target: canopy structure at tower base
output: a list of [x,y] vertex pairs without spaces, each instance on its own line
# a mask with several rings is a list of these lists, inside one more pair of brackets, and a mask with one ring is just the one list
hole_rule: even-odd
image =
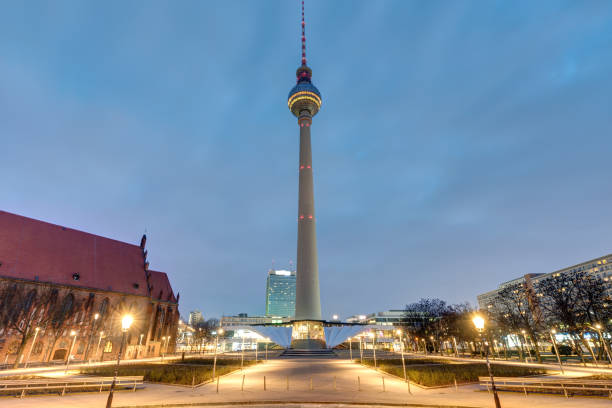
[[309,350],[326,348],[324,325],[324,321],[302,320],[292,321],[292,334],[291,349],[302,349]]

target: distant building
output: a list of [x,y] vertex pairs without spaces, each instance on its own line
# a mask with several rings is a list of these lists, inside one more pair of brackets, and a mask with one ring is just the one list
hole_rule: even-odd
[[220,326],[224,328],[229,328],[239,326],[257,325],[270,324],[275,324],[290,323],[290,317],[270,316],[249,316],[245,313],[241,313],[235,316],[222,316],[220,322]]
[[268,273],[266,289],[266,309],[265,316],[293,317],[295,313],[296,281],[296,275],[295,271],[283,270],[274,270],[270,269]]
[[478,305],[481,310],[488,310],[493,308],[496,298],[503,289],[509,286],[520,283],[525,284],[528,291],[528,299],[531,304],[536,306],[532,307],[534,314],[537,309],[538,300],[537,287],[538,282],[555,275],[559,275],[574,274],[580,272],[586,272],[600,277],[607,286],[608,293],[612,295],[612,254],[608,254],[585,262],[548,273],[544,273],[528,274],[518,278],[500,284],[497,289],[478,295]]
[[421,313],[415,312],[410,312],[400,309],[394,309],[396,310],[391,310],[361,315],[354,315],[347,318],[345,323],[356,323],[373,325],[392,326],[420,326],[426,319],[431,318]]
[[204,319],[202,314],[201,311],[197,310],[194,310],[189,313],[188,324],[193,327],[199,324],[204,322]]

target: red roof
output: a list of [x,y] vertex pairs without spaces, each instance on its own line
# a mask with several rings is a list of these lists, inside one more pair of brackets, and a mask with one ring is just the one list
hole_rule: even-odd
[[159,300],[172,302],[176,303],[176,299],[173,293],[167,274],[163,272],[154,271],[150,270],[150,276],[149,280],[151,287],[151,296],[154,298]]
[[5,277],[31,280],[138,295],[149,296],[144,266],[145,261],[142,249],[137,245],[130,244],[6,212],[0,210],[0,277]]

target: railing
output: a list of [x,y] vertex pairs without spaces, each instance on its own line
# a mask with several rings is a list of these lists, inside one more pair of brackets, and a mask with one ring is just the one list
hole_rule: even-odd
[[[19,393],[20,399],[29,392],[43,392],[56,390],[62,397],[66,391],[90,389],[92,391],[102,392],[103,389],[109,389],[114,377],[96,377],[94,378],[48,379],[3,380],[0,380],[0,394],[5,394]],[[123,376],[116,379],[115,387],[120,388],[127,388],[135,391],[137,387],[143,386],[143,376]]]
[[[585,378],[585,379],[545,378],[509,377],[494,377],[496,389],[501,390],[522,390],[526,396],[529,391],[538,392],[563,392],[566,398],[575,394],[590,394],[605,395],[612,399],[612,380],[596,380]],[[485,386],[490,392],[491,386],[491,381],[489,377],[479,377],[480,385]]]

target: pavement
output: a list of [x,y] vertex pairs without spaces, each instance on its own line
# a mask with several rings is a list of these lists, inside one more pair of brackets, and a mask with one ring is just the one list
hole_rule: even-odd
[[[492,395],[475,385],[429,389],[425,389],[412,384],[410,394],[407,385],[400,379],[340,358],[324,359],[297,358],[293,359],[276,359],[232,373],[220,378],[218,392],[216,383],[209,383],[195,388],[147,383],[144,390],[115,392],[113,407],[154,407],[223,405],[292,406],[316,405],[337,406],[357,405],[361,406],[394,405],[430,407],[494,407]],[[595,408],[612,406],[610,399],[583,397],[566,398],[562,396],[532,394],[525,396],[521,393],[501,392],[500,396],[502,408],[541,407],[545,408],[584,407]],[[106,402],[108,392],[95,393],[67,394],[63,396],[33,396],[20,399],[12,397],[0,397],[0,406],[9,408],[70,407],[102,407]]]

